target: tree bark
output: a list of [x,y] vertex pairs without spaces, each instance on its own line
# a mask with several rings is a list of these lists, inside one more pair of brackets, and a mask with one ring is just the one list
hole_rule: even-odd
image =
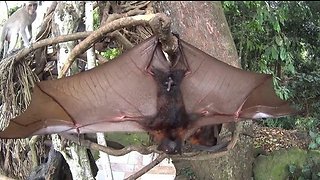
[[[158,1],[154,5],[157,11],[166,13],[172,20],[171,31],[178,33],[182,39],[224,62],[237,67],[240,67],[240,65],[235,45],[230,31],[220,2],[210,2],[170,1]],[[252,138],[240,135],[240,140],[232,150],[226,155],[219,158],[204,160],[203,161],[197,160],[190,161],[182,160],[177,161],[173,160],[175,166],[177,171],[177,179],[186,179],[182,176],[188,170],[189,177],[186,178],[190,180],[190,171],[192,171],[198,179],[230,179],[250,179],[251,177],[253,158],[253,151]],[[240,126],[242,132],[251,130],[251,123],[241,123]]]
[[42,164],[34,169],[33,170],[30,174],[30,176],[26,179],[30,180],[43,179],[57,179],[72,180],[72,176],[68,165],[61,154],[58,152],[53,149],[55,148],[51,148],[49,153],[47,162]]
[[[62,145],[60,137],[56,134],[52,134],[51,137],[52,137],[53,147],[62,154],[69,166],[72,174],[73,179],[86,180],[90,180],[94,179],[91,169],[89,156],[86,148],[78,145],[74,143],[69,144],[69,148],[66,148]],[[82,14],[84,9],[83,2],[59,2],[56,10],[54,15],[53,28],[53,35],[56,36],[70,34],[74,33],[77,31]],[[66,59],[74,47],[77,41],[67,41],[69,42],[59,43],[58,48],[57,54],[58,58],[57,62],[58,66],[58,75],[60,75],[62,67],[66,63]],[[74,73],[68,72],[71,74],[77,73],[78,69],[75,62],[72,69]]]

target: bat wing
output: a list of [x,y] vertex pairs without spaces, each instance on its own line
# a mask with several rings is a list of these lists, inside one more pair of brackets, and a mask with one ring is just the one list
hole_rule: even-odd
[[[0,138],[21,138],[37,134],[43,134],[67,132],[81,133],[92,132],[125,131],[145,131],[139,122],[155,115],[157,111],[156,107],[157,93],[157,87],[156,83],[150,74],[145,69],[150,65],[154,66],[160,69],[170,69],[159,46],[157,37],[151,37],[145,41],[113,60],[95,68],[79,74],[57,80],[39,82],[34,88],[31,103],[25,112],[21,115],[11,120],[10,124],[4,131],[0,133]],[[148,64],[152,61],[153,64]]]
[[181,40],[181,47],[182,55],[181,57],[185,59],[189,66],[190,73],[184,78],[181,85],[181,89],[187,114],[200,114],[201,118],[195,123],[195,126],[200,126],[230,122],[235,122],[244,119],[254,119],[266,117],[278,117],[287,115],[293,112],[286,101],[284,101],[277,97],[273,88],[272,76],[268,75],[245,71],[222,62],[191,45]]

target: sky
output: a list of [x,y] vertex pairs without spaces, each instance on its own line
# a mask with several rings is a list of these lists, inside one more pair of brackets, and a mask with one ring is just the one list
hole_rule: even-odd
[[[7,10],[6,6],[5,1],[0,1],[0,8],[4,10],[2,12],[4,13],[0,13],[1,21],[1,23],[3,19],[6,19],[7,14]],[[13,7],[22,5],[25,2],[23,1],[6,1],[9,9]]]

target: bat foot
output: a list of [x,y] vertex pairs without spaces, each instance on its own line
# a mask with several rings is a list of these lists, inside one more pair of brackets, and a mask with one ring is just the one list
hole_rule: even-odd
[[209,111],[207,110],[205,110],[201,112],[201,115],[204,116],[208,116],[209,115]]
[[192,71],[188,70],[185,72],[185,76],[189,76],[187,75],[191,74],[191,72]]
[[229,141],[225,142],[222,142],[219,144],[212,146],[207,146],[196,144],[198,145],[192,145],[192,147],[196,150],[204,151],[209,152],[217,152],[225,150],[227,150],[228,144],[231,142]]
[[149,74],[153,76],[154,76],[154,73],[149,69],[151,68],[145,68],[145,71]]

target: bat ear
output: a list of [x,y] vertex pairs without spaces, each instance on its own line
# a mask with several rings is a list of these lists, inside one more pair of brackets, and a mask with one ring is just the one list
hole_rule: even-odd
[[180,37],[178,33],[176,32],[172,32],[173,35],[177,37],[176,38],[178,39],[179,42],[180,38]]

